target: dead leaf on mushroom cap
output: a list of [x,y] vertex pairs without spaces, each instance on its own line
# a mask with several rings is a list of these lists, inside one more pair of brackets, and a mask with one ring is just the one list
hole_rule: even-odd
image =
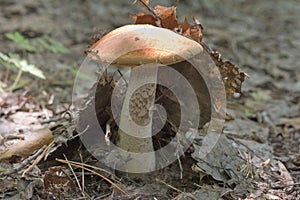
[[174,6],[170,7],[166,7],[158,5],[155,8],[154,13],[155,11],[156,15],[160,17],[161,22],[161,26],[164,28],[170,29],[172,30],[177,27],[178,27],[178,23],[176,15],[176,7]]
[[145,2],[144,0],[138,0],[141,4],[141,5],[149,11],[149,13],[142,12],[132,17],[136,24],[149,24],[160,27],[164,28],[169,29],[175,32],[191,39],[197,42],[202,45],[204,49],[211,57],[215,63],[221,73],[226,91],[227,98],[231,97],[235,93],[241,93],[241,88],[246,76],[248,76],[245,73],[240,71],[238,67],[229,61],[225,61],[221,58],[221,54],[216,51],[212,51],[202,40],[203,36],[203,28],[194,16],[192,17],[194,22],[193,24],[190,24],[186,18],[182,23],[178,22],[176,14],[176,6],[166,7],[158,5],[153,9],[149,6],[149,1]]
[[131,17],[131,19],[135,21],[135,24],[147,24],[157,26],[157,19],[154,18],[156,17],[152,17],[154,16],[150,14],[140,13],[136,15]]
[[226,92],[227,97],[229,97],[233,95],[235,93],[242,93],[241,90],[242,84],[247,76],[245,73],[240,71],[238,67],[231,62],[229,61],[223,61],[220,54],[218,53],[212,52],[211,55],[212,58],[219,70],[222,77]]
[[[135,24],[148,24],[168,29],[172,30],[198,42],[202,42],[202,27],[193,16],[193,19],[194,23],[192,24],[188,23],[186,17],[183,23],[179,23],[177,19],[176,10],[177,7],[173,6],[169,7],[158,5],[153,9],[149,7],[148,2],[146,3],[141,3],[143,7],[145,5],[149,12],[141,12],[131,17],[135,22]],[[141,0],[140,0],[139,2],[145,2]]]

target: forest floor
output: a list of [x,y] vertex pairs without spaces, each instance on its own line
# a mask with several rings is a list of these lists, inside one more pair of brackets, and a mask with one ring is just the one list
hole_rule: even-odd
[[[187,155],[181,161],[183,166],[176,163],[141,180],[135,181],[122,174],[119,181],[110,174],[106,174],[108,178],[115,181],[113,186],[100,178],[87,173],[85,183],[81,182],[81,170],[76,171],[81,187],[86,187],[85,192],[80,191],[73,174],[67,171],[74,184],[65,186],[74,194],[64,194],[70,199],[72,195],[78,199],[83,196],[87,199],[236,199],[300,199],[300,67],[299,63],[300,41],[300,3],[295,0],[288,1],[272,0],[237,1],[233,0],[221,1],[211,0],[187,1],[153,0],[150,5],[177,6],[178,19],[182,21],[194,14],[204,28],[204,41],[210,48],[218,50],[224,59],[230,60],[249,76],[243,84],[241,97],[227,100],[227,112],[235,119],[225,123],[224,132],[227,143],[236,147],[238,153],[236,159],[244,160],[236,177],[229,172],[233,164],[218,166],[209,157],[206,161],[209,166],[205,165],[195,156]],[[138,4],[132,5],[132,1],[91,0],[42,1],[28,0],[24,1],[4,0],[0,2],[0,53],[16,53],[26,58],[28,62],[40,68],[46,77],[46,81],[36,78],[29,74],[23,73],[20,83],[13,92],[6,92],[16,78],[17,71],[7,70],[0,64],[0,83],[5,90],[0,95],[0,149],[2,153],[10,143],[8,135],[25,134],[49,126],[49,120],[62,115],[68,110],[72,102],[72,92],[75,73],[85,58],[84,52],[90,44],[92,36],[109,32],[115,28],[127,24],[132,24],[131,16],[139,12],[140,8]],[[57,158],[66,159],[62,154],[69,155],[79,143],[65,145],[63,140],[60,148],[52,150],[56,151],[25,176],[21,177],[25,166],[12,174],[0,175],[0,199],[31,199],[46,198],[56,193],[45,188],[45,173],[51,167],[64,165],[53,160]],[[4,34],[17,32],[25,36],[33,46],[37,46],[35,53],[24,53],[20,46],[8,39]],[[40,45],[36,38],[48,36],[63,44],[70,53],[55,53],[47,50]],[[231,151],[230,148],[220,146],[224,151],[212,152],[214,159],[224,161],[224,152]],[[1,163],[0,172],[6,170],[6,165],[11,164],[15,167],[20,160],[9,159],[9,163]],[[73,152],[72,159],[80,162],[81,158]],[[114,189],[119,186],[126,194]],[[234,178],[246,179],[240,182]],[[181,170],[183,176],[179,176]]]

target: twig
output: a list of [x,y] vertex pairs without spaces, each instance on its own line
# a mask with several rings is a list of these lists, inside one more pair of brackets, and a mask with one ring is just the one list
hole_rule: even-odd
[[221,190],[220,189],[216,189],[210,188],[204,186],[198,185],[200,184],[193,183],[194,185],[200,188],[202,188],[209,191],[214,192],[221,192]]
[[77,133],[79,134],[73,136],[68,140],[72,140],[77,137],[82,135],[83,134],[89,129],[89,125],[87,125],[85,129],[82,131]]
[[[118,181],[120,182],[120,178],[119,178],[110,172],[101,168],[90,165],[83,163],[81,163],[73,161],[67,161],[70,162],[72,164],[81,165],[85,167],[87,167],[101,171],[102,171],[108,174],[114,178]],[[59,160],[61,160],[60,158]]]
[[128,87],[128,82],[127,81],[119,69],[117,71],[124,81],[127,87]]
[[183,191],[182,191],[167,183],[161,180],[157,179],[155,180],[163,184],[164,184],[174,190],[178,192],[179,193],[183,193]]
[[70,169],[73,175],[80,190],[83,196],[84,198],[85,196],[85,195],[82,188],[76,175],[70,163],[65,155],[63,155],[68,165],[68,166]]
[[229,139],[234,141],[235,143],[239,144],[244,147],[253,154],[260,159],[261,163],[262,162],[266,161],[249,147],[243,143],[237,140],[233,137],[227,134],[225,136]]
[[57,116],[47,119],[41,121],[41,124],[47,124],[51,122],[56,122],[61,120],[65,118],[61,116]]
[[282,189],[293,186],[300,186],[300,182],[296,183],[283,185],[274,185],[276,186],[272,185],[271,184],[271,188],[274,189]]
[[109,183],[115,188],[119,191],[124,194],[125,194],[127,193],[123,190],[109,179],[106,177],[86,167],[82,166],[82,163],[77,164],[73,164],[76,162],[68,161],[68,162],[64,160],[60,159],[56,159],[56,161],[66,164],[68,164],[68,163],[73,166],[80,168],[82,168],[100,177],[105,180]]
[[183,170],[180,158],[178,152],[175,154],[177,155],[177,159],[179,164],[180,170],[180,179],[184,178],[183,177]]
[[212,50],[211,48],[202,41],[200,43],[201,45],[206,51],[207,52],[211,54]]
[[[84,168],[82,168],[82,189],[84,193],[85,178],[84,172]],[[83,160],[81,152],[79,154],[82,165],[83,164]]]
[[184,194],[191,198],[195,200],[198,200],[198,198],[196,198],[193,194],[189,193],[186,193],[178,189],[173,186],[172,186],[161,180],[157,179],[155,180],[163,184],[164,184],[174,190],[178,192],[179,193]]
[[42,152],[41,154],[37,156],[37,157],[31,165],[23,172],[22,177],[24,177],[27,172],[31,171],[34,167],[35,166],[39,163],[48,151],[52,145],[53,145],[55,141],[53,140]]
[[15,89],[20,79],[23,72],[23,70],[21,69],[19,69],[17,76],[15,79],[14,83],[13,84],[9,90],[11,92]]
[[106,124],[106,128],[105,141],[108,147],[109,145],[110,147],[110,141],[111,143],[110,138],[112,134],[111,130],[110,129],[110,124],[108,121]]
[[21,168],[25,166],[30,162],[37,157],[46,149],[46,145],[45,145],[42,147],[35,153],[31,156],[25,159],[24,161],[14,168],[16,171],[20,170]]
[[40,155],[44,150],[46,147],[46,145],[45,145],[42,147],[31,156],[22,161],[22,162],[12,169],[4,172],[2,173],[0,173],[1,176],[8,175],[14,173],[18,171],[29,163],[34,159]]

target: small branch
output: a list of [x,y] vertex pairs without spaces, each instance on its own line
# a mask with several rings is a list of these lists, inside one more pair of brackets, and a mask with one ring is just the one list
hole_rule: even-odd
[[0,173],[1,176],[3,176],[11,174],[17,172],[24,167],[29,163],[36,158],[46,149],[46,145],[45,145],[42,147],[35,153],[31,156],[30,156],[24,160],[22,162],[12,169],[4,172],[2,173]]
[[35,166],[39,163],[49,150],[51,148],[55,141],[53,140],[41,153],[41,154],[37,156],[37,157],[31,165],[23,172],[22,177],[24,177],[26,173],[32,170],[34,166]]
[[183,170],[180,158],[178,152],[175,154],[177,155],[177,159],[179,164],[180,170],[180,179],[184,178],[183,177]]
[[[85,186],[84,188],[85,182],[85,176],[84,172],[85,174],[83,167],[82,169],[82,190],[84,195]],[[81,152],[79,154],[81,162],[82,164],[83,162],[83,158]],[[83,164],[81,165],[83,166]]]
[[272,185],[271,184],[271,188],[274,189],[282,189],[293,186],[300,186],[300,182],[296,183],[283,185],[274,185],[276,186]]
[[194,196],[194,195],[190,193],[186,193],[182,191],[167,183],[161,180],[157,179],[155,180],[163,184],[164,184],[177,192],[185,195],[189,197],[194,200],[198,200],[198,198]]
[[183,191],[182,191],[167,183],[161,180],[157,179],[155,180],[165,185],[179,193],[183,193]]
[[[83,163],[81,163],[73,161],[68,161],[69,163],[79,165],[86,167],[87,167],[97,170],[102,171],[108,174],[112,177],[118,181],[120,181],[120,178],[119,178],[110,172],[101,168],[93,166]],[[61,159],[59,159],[60,161],[58,162],[61,162]],[[65,163],[64,161],[63,163]]]

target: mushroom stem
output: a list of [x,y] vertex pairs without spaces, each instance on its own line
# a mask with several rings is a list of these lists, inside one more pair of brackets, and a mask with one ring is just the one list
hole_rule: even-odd
[[152,113],[150,110],[154,104],[157,79],[157,67],[153,66],[142,67],[137,67],[132,69],[129,79],[129,82],[121,113],[119,128],[119,137],[118,146],[126,152],[121,151],[125,164],[125,170],[128,171],[130,176],[140,176],[134,173],[148,172],[155,170],[155,154],[152,141]]

